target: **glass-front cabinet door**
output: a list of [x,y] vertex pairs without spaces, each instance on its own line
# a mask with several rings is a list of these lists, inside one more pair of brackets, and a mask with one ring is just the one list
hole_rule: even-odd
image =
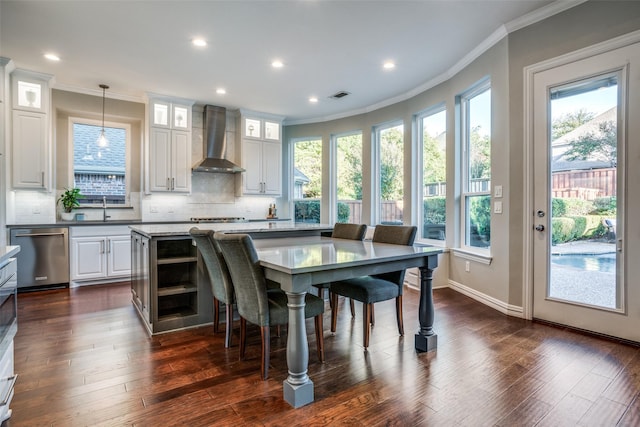
[[43,75],[39,73],[23,70],[16,70],[12,73],[13,107],[14,110],[19,110],[43,113],[47,113],[49,100],[48,91],[48,83],[51,77],[47,75]]
[[190,130],[191,126],[191,105],[173,102],[169,100],[155,99],[150,100],[150,120],[151,126],[159,128],[165,128],[183,130]]
[[162,101],[153,101],[151,110],[151,120],[152,126],[159,127],[169,127],[170,123],[170,103]]

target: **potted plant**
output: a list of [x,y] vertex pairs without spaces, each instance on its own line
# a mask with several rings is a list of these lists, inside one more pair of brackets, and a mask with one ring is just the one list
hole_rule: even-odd
[[61,214],[61,218],[68,221],[73,220],[74,216],[72,210],[80,205],[78,200],[85,197],[81,195],[79,188],[67,188],[61,195],[57,201],[63,206],[63,211]]

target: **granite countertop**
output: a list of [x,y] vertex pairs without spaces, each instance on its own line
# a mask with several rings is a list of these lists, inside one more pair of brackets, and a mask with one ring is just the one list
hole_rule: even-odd
[[8,259],[16,255],[20,250],[20,246],[7,246],[3,247],[0,247],[0,264],[2,264]]
[[304,232],[309,231],[314,232],[331,231],[333,226],[326,224],[304,223],[296,223],[292,221],[265,221],[258,222],[230,223],[209,223],[151,224],[131,225],[130,228],[134,231],[149,237],[168,236],[178,236],[182,235],[187,236],[191,227],[197,227],[204,230],[211,230],[234,233],[257,233],[289,231],[296,232]]

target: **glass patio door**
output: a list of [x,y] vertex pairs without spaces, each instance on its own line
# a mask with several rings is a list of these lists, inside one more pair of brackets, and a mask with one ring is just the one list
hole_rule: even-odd
[[630,249],[625,240],[628,209],[638,205],[638,196],[626,193],[627,169],[624,155],[638,150],[626,141],[638,141],[638,127],[628,122],[627,117],[638,117],[640,88],[636,69],[640,63],[639,45],[632,45],[536,73],[533,80],[533,213],[533,318],[640,342],[640,334],[636,325],[640,324],[640,302],[638,286],[626,280],[633,268],[638,273],[638,267],[625,268],[626,254]]

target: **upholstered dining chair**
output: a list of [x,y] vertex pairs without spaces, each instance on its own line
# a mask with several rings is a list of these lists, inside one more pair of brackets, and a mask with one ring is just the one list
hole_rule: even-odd
[[[280,289],[268,289],[263,269],[260,265],[256,250],[251,237],[246,234],[226,234],[217,232],[214,236],[216,242],[221,251],[229,270],[235,288],[237,309],[240,315],[240,360],[244,359],[247,321],[260,327],[261,331],[262,347],[261,374],[264,381],[268,378],[268,372],[270,353],[270,326],[287,324],[289,314],[287,304],[287,295]],[[315,328],[317,351],[319,360],[324,363],[324,347],[323,324],[324,301],[314,295],[306,294],[305,301],[305,318],[315,317]]]
[[[367,226],[364,224],[342,223],[335,223],[331,236],[332,238],[336,238],[362,241],[363,240],[367,230]],[[318,289],[318,297],[324,300],[324,290],[330,288],[330,283],[323,283],[312,285]],[[333,301],[330,294],[330,305],[333,310]]]
[[225,262],[214,239],[214,231],[210,230],[203,230],[193,227],[188,231],[195,242],[207,271],[212,291],[213,297],[214,321],[213,320],[214,333],[219,333],[220,302],[224,303],[226,312],[225,339],[225,348],[231,347],[232,338],[233,318],[233,306],[235,302],[234,288]]
[[[392,272],[344,280],[330,283],[330,291],[333,301],[333,306],[331,320],[331,331],[335,333],[336,329],[338,310],[338,296],[341,295],[363,303],[363,344],[366,349],[369,344],[370,329],[372,322],[372,308],[374,303],[395,298],[396,302],[396,313],[399,335],[404,336],[402,308],[403,283],[406,270]],[[386,225],[376,225],[372,238],[373,242],[403,245],[413,245],[418,227],[412,226]]]

